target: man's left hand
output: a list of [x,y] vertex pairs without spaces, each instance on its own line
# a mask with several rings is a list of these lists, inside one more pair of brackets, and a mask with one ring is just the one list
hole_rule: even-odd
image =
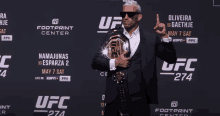
[[166,25],[164,23],[160,23],[159,18],[159,14],[157,14],[156,17],[157,23],[156,21],[156,26],[154,28],[155,32],[159,34],[161,34],[159,35],[163,38],[169,38],[168,34],[166,32]]

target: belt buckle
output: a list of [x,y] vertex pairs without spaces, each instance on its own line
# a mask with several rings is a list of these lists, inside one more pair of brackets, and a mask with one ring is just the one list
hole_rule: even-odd
[[122,83],[123,83],[123,82],[125,79],[125,72],[116,72],[116,74],[113,74],[113,77],[114,81],[118,82],[117,83],[117,84]]

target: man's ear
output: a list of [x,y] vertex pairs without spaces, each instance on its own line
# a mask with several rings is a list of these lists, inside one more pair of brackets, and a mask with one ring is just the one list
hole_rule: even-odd
[[139,14],[138,17],[138,21],[140,21],[142,19],[143,15],[141,14]]

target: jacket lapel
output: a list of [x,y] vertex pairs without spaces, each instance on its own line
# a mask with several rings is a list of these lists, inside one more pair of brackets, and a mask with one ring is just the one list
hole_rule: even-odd
[[[147,50],[147,46],[146,39],[147,39],[145,35],[144,34],[142,27],[139,25],[140,36],[141,42],[140,40],[140,45],[139,45],[141,48],[141,58],[142,64],[141,62],[142,70],[146,64],[147,58],[147,52],[146,54]],[[124,31],[124,30],[121,26],[122,30],[122,34]]]

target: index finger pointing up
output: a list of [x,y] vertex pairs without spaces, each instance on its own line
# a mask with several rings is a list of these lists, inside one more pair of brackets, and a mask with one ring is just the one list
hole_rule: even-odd
[[161,22],[159,20],[159,14],[156,15],[157,23]]

